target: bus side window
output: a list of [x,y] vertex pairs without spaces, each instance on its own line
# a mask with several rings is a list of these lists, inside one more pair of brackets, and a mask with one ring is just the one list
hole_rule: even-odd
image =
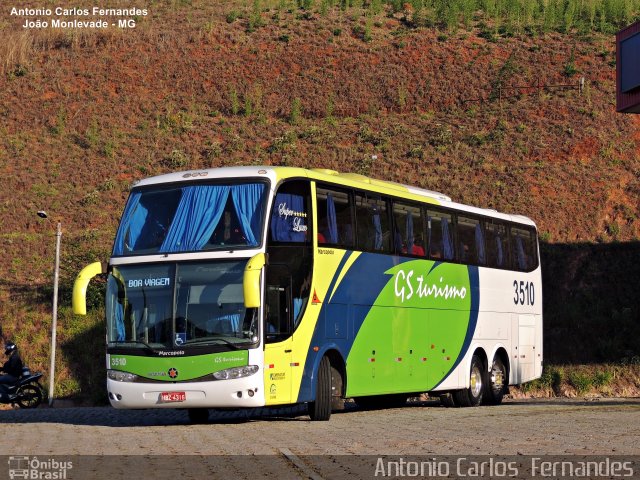
[[353,246],[353,226],[351,202],[351,195],[346,192],[328,189],[318,186],[316,190],[317,206],[318,213],[317,234],[318,243],[349,248]]
[[290,244],[306,244],[310,245],[311,239],[310,234],[311,214],[311,210],[309,186],[308,182],[298,181],[291,181],[281,185],[275,197],[271,215],[270,226],[270,234],[269,241],[270,245],[287,243]]
[[451,227],[452,223],[452,215],[436,211],[428,210],[427,212],[429,231],[428,229],[429,241],[429,254],[430,258],[440,260],[453,260],[455,257],[452,231]]
[[488,221],[485,228],[486,234],[486,244],[487,266],[495,268],[507,268],[509,255],[507,230],[504,224],[494,221]]
[[404,204],[394,201],[393,206],[394,227],[393,240],[394,246],[396,253],[407,255],[413,255],[423,257],[426,255],[424,239],[423,220],[420,207],[412,205]]
[[391,253],[392,236],[390,229],[386,200],[379,197],[369,197],[365,194],[359,193],[355,195],[356,217],[358,250]]
[[466,217],[459,215],[456,223],[458,241],[460,246],[459,251],[459,257],[460,261],[468,264],[477,265],[477,264],[484,265],[486,257],[485,253],[484,236],[482,225],[478,219]]
[[537,251],[535,241],[535,233],[527,228],[512,226],[510,230],[511,235],[510,236],[512,248],[512,265],[516,270],[525,271],[530,271],[536,268],[537,264]]

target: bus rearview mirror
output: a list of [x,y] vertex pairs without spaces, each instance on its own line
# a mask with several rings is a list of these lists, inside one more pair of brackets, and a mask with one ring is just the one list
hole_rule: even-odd
[[83,268],[78,275],[74,283],[73,289],[72,300],[73,313],[79,315],[86,315],[86,291],[90,280],[99,274],[107,272],[104,264],[100,262],[95,262]]
[[266,263],[266,255],[263,253],[259,253],[254,256],[248,261],[244,271],[243,281],[244,303],[246,308],[257,308],[261,306],[261,292],[260,277],[262,269]]

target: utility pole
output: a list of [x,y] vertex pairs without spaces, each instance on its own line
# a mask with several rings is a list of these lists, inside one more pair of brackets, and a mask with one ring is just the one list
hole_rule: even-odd
[[59,273],[61,239],[62,234],[61,222],[58,222],[56,232],[56,249],[55,258],[54,281],[53,301],[52,322],[51,347],[50,373],[49,386],[49,406],[52,407],[54,399],[54,382],[55,368],[56,346],[57,327],[58,297]]
[[[62,232],[61,222],[58,220],[56,231],[56,245],[55,258],[54,275],[53,298],[52,316],[51,339],[50,365],[49,386],[49,398],[48,402],[50,407],[53,407],[54,397],[54,390],[55,386],[54,382],[55,372],[56,343],[57,335],[58,292],[59,284],[60,253]],[[48,214],[42,210],[36,213],[41,218],[48,219]]]

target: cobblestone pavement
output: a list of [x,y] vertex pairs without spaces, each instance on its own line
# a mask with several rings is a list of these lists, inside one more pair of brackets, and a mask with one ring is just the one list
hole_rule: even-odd
[[[372,411],[362,411],[349,404],[345,412],[335,413],[328,422],[311,422],[300,407],[233,412],[212,411],[209,424],[191,425],[184,410],[147,410],[137,411],[115,410],[110,407],[90,408],[42,408],[35,410],[0,410],[0,455],[142,455],[147,457],[173,455],[251,455],[255,457],[235,457],[225,463],[229,477],[247,478],[251,469],[260,467],[263,478],[315,478],[313,472],[304,472],[304,466],[295,462],[308,455],[391,455],[395,456],[428,455],[640,455],[640,399],[603,399],[588,401],[550,399],[546,400],[508,400],[500,406],[458,409],[443,408],[436,402],[410,402],[406,407]],[[202,467],[192,477],[225,478],[220,467],[207,467],[201,462],[196,463]],[[278,473],[280,468],[292,475]],[[321,478],[339,478],[329,475]]]

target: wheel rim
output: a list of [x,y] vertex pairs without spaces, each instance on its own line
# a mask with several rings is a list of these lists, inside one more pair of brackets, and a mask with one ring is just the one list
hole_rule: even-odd
[[493,390],[498,394],[504,387],[504,381],[505,373],[503,368],[501,364],[494,362],[491,373],[491,381]]
[[482,375],[480,370],[476,365],[472,369],[470,377],[470,390],[473,397],[476,398],[480,396],[482,391]]
[[23,408],[33,408],[39,405],[41,401],[41,395],[40,390],[36,387],[31,385],[27,385],[20,390],[18,404]]

